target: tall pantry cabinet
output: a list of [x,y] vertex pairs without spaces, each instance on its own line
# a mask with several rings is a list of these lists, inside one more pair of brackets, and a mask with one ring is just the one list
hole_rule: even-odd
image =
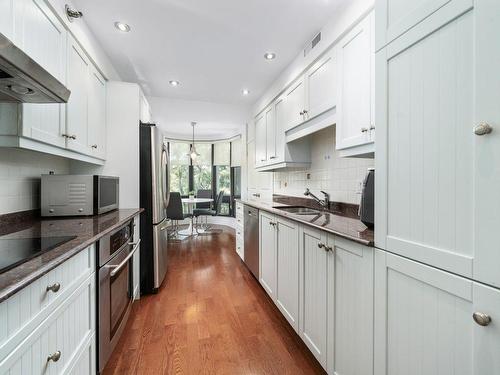
[[492,0],[409,1],[377,0],[376,5],[376,121],[377,125],[376,160],[376,217],[375,238],[376,246],[391,253],[377,252],[375,270],[375,374],[500,374],[500,324],[500,251],[500,242],[497,234],[500,227],[500,79],[498,68],[500,61],[500,2]]

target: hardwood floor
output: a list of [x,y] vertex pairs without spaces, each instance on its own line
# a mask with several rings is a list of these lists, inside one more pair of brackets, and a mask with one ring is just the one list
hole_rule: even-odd
[[103,373],[107,375],[112,374],[324,374],[322,368],[279,312],[234,251],[235,239],[233,230],[225,228],[223,233],[209,236],[201,236],[191,240],[169,243],[169,265],[167,277],[157,295],[145,296],[135,305],[124,334]]

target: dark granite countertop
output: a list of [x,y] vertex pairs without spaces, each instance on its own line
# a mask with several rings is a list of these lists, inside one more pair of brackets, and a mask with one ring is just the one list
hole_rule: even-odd
[[32,214],[26,213],[25,220],[19,215],[14,219],[0,220],[0,235],[1,239],[57,236],[76,236],[75,238],[7,271],[0,274],[0,303],[20,290],[81,251],[107,234],[111,232],[141,213],[144,209],[121,209],[109,213],[91,217],[53,218],[47,219],[38,217]]
[[[352,207],[336,212],[321,211],[321,214],[315,215],[299,215],[286,212],[275,207],[294,206],[307,206],[312,207],[312,199],[295,198],[287,199],[282,198],[269,201],[236,200],[242,203],[307,225],[320,229],[333,234],[362,244],[368,246],[374,246],[374,234],[373,230],[364,225],[356,216],[352,214]],[[307,201],[311,201],[308,205],[303,203]]]

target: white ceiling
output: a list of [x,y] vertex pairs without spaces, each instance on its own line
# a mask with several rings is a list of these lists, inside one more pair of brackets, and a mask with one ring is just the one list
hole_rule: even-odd
[[[84,13],[84,18],[109,56],[123,80],[140,83],[148,96],[249,105],[257,99],[287,65],[299,54],[306,42],[312,38],[328,20],[338,5],[346,0],[138,0],[74,0],[75,5]],[[122,33],[114,28],[114,21],[121,21],[131,25],[131,33]],[[273,61],[264,61],[263,54],[268,51],[276,52],[277,58]],[[181,86],[174,88],[167,83],[173,79],[180,81]],[[242,88],[248,88],[252,93],[247,97],[241,95]]]

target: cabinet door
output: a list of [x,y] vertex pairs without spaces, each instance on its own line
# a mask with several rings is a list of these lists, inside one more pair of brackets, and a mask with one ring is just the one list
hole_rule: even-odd
[[[467,375],[500,374],[500,361],[497,354],[500,349],[500,329],[494,322],[500,320],[500,291],[473,282],[469,280],[383,251],[375,250],[375,371],[375,375],[416,375],[420,374],[435,375],[446,374]],[[492,324],[481,326],[474,322],[473,313],[482,313],[490,316]]]
[[277,274],[276,303],[279,309],[296,332],[298,332],[299,298],[299,228],[297,223],[282,219],[277,219]]
[[264,165],[267,159],[266,150],[267,145],[266,134],[266,113],[264,112],[256,118],[255,123],[255,134],[256,132],[255,141],[255,163],[256,167]]
[[256,163],[256,148],[255,139],[247,144],[247,189],[250,191],[254,191],[258,189],[258,183],[257,172],[255,171]]
[[343,149],[370,143],[370,128],[374,126],[372,115],[372,84],[373,76],[372,67],[374,63],[374,55],[372,39],[372,24],[373,14],[370,14],[351,30],[338,44],[338,77],[339,81],[337,111],[338,121],[336,125],[336,149]]
[[276,231],[276,224],[274,216],[264,212],[260,212],[260,218],[259,222],[260,228],[260,244],[259,248],[260,258],[260,282],[261,284],[273,301],[275,301],[276,297],[277,271]]
[[328,246],[333,246],[334,270],[330,285],[332,289],[329,300],[331,304],[329,310],[334,312],[329,316],[333,318],[329,323],[328,362],[329,373],[341,375],[354,374],[373,374],[373,309],[374,287],[373,278],[374,256],[374,249],[353,242],[342,238],[336,237],[333,244],[329,242]]
[[[377,122],[380,130],[377,142],[376,233],[377,246],[424,263],[495,286],[500,288],[500,247],[497,236],[500,225],[500,170],[496,166],[500,165],[500,107],[496,98],[500,97],[500,78],[493,60],[500,60],[500,45],[498,41],[500,18],[500,2],[477,1],[475,8],[457,18],[444,18],[439,14],[431,16],[428,23],[421,23],[377,54]],[[478,135],[482,127],[474,128],[484,122],[493,128],[491,134]]]
[[305,117],[309,119],[313,118],[334,107],[335,107],[337,99],[337,84],[336,79],[337,75],[336,48],[333,48],[308,70],[305,76],[307,91],[307,112]]
[[0,0],[0,32],[6,37],[11,40],[13,40],[14,29],[14,9],[16,0]]
[[275,153],[275,161],[276,163],[285,161],[285,146],[286,148],[285,139],[286,120],[287,121],[286,115],[285,96],[282,96],[274,102],[275,129],[275,142],[276,146]]
[[305,121],[304,120],[305,100],[305,82],[304,77],[301,77],[289,88],[285,95],[286,119],[287,117],[285,130],[291,129]]
[[421,0],[417,1],[411,0],[376,0],[376,49],[380,49],[434,13],[437,12],[445,13],[450,11],[458,15],[464,12],[473,5],[473,0]]
[[276,134],[275,117],[274,106],[272,105],[265,111],[266,133],[266,162],[269,163],[273,162],[276,158]]
[[90,62],[82,49],[74,39],[70,36],[68,47],[68,88],[72,91],[67,106],[67,133],[69,137],[67,141],[67,148],[83,153],[89,154],[90,150],[88,146],[88,106],[89,76]]
[[327,239],[325,234],[320,231],[307,228],[302,228],[300,232],[300,256],[299,283],[300,312],[299,335],[310,350],[323,367],[326,369],[327,359],[327,350],[328,322],[329,312],[328,308],[329,288],[333,271],[332,267],[333,257],[331,253],[327,252],[322,244],[325,244]]
[[106,81],[92,64],[90,68],[89,84],[88,107],[88,146],[92,153],[92,156],[103,159],[105,158],[106,138]]
[[[42,0],[21,0],[16,5],[16,16],[15,20],[16,34],[16,44],[25,52],[62,83],[66,83],[67,49],[67,32],[64,26]],[[22,104],[22,132],[23,136],[56,146],[65,147],[66,140],[63,135],[65,130],[65,104]]]

